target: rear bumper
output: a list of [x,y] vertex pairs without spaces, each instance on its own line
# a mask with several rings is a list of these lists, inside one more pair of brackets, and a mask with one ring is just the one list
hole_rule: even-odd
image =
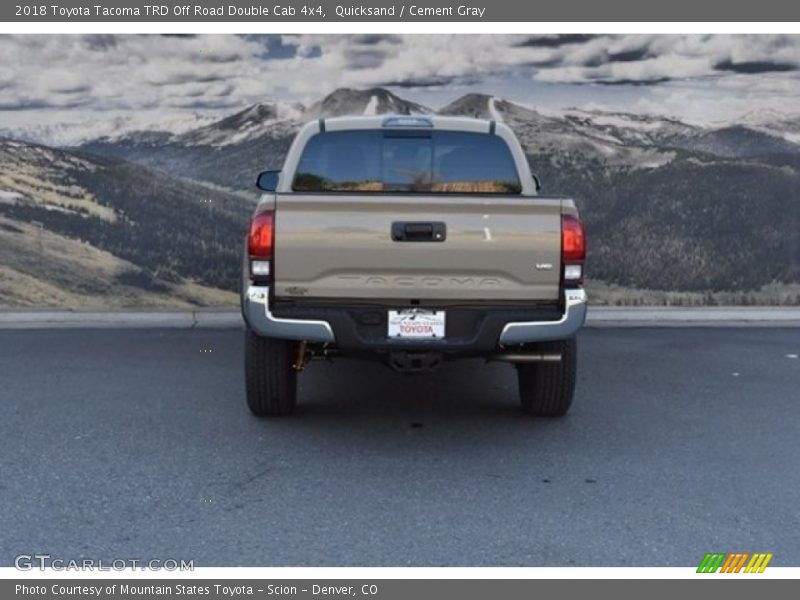
[[269,286],[259,286],[251,285],[246,288],[242,298],[242,309],[244,320],[253,331],[262,336],[280,339],[301,340],[316,342],[334,342],[335,338],[332,328],[328,322],[320,320],[285,318],[276,317],[271,311],[269,302],[270,290]]
[[555,322],[542,321],[538,322],[511,322],[506,324],[500,335],[499,342],[500,346],[507,346],[532,342],[566,339],[574,335],[585,323],[587,307],[587,296],[584,289],[567,289],[564,293],[564,312],[562,318]]
[[360,325],[358,309],[322,307],[309,307],[281,310],[281,316],[276,315],[270,304],[270,290],[268,286],[246,286],[242,299],[242,310],[245,321],[254,332],[265,337],[326,343],[335,343],[342,350],[367,351],[410,350],[473,353],[477,354],[496,350],[498,346],[508,346],[569,338],[575,334],[585,322],[587,299],[584,289],[571,289],[564,292],[563,312],[534,309],[455,309],[448,316],[448,322],[455,326],[460,323],[460,330],[454,336],[449,330],[447,340],[390,340],[385,337],[385,325],[378,323],[368,326]]

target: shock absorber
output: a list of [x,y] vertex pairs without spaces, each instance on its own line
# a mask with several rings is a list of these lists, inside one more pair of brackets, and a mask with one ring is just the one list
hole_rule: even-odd
[[307,350],[307,342],[304,340],[299,342],[294,362],[293,367],[297,372],[304,370],[309,361],[310,356]]

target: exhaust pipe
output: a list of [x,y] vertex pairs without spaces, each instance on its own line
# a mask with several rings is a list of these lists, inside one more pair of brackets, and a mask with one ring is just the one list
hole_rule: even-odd
[[549,362],[560,362],[562,358],[561,353],[506,353],[502,354],[493,355],[487,358],[487,362],[494,362],[499,361],[503,362],[520,363]]

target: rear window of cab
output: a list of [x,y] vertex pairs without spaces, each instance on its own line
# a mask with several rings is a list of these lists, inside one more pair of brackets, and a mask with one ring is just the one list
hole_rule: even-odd
[[494,134],[441,130],[347,130],[317,133],[307,142],[300,159],[292,185],[294,192],[368,192],[516,194],[521,193],[521,184],[511,152],[503,139]]

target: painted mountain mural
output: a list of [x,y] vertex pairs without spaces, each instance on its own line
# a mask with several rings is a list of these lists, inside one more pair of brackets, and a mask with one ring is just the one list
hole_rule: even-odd
[[46,132],[38,130],[0,130],[0,242],[0,307],[53,306],[72,308],[139,306],[211,306],[235,304],[243,238],[256,195],[254,180],[260,170],[279,167],[296,131],[308,119],[355,114],[434,114],[478,117],[503,121],[515,130],[546,193],[574,196],[589,230],[589,287],[595,302],[614,304],[800,304],[800,121],[781,114],[755,114],[734,123],[701,126],[654,115],[594,110],[550,110],[472,92],[436,109],[404,99],[381,87],[364,89],[340,88],[309,104],[264,101],[216,120],[183,121],[180,127],[145,128],[93,135],[93,130]]

